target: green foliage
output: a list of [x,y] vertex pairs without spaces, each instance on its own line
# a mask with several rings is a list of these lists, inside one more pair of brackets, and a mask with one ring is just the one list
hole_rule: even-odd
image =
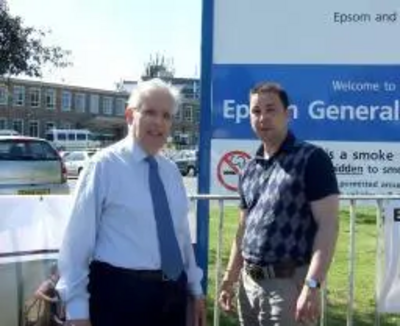
[[42,68],[47,64],[51,64],[59,68],[63,68],[69,65],[68,58],[70,52],[64,50],[58,46],[48,46],[44,45],[43,41],[47,33],[33,27],[24,26],[22,19],[19,17],[13,17],[9,12],[5,6],[0,9],[0,76],[7,75],[18,75],[23,74],[34,77],[42,77]]

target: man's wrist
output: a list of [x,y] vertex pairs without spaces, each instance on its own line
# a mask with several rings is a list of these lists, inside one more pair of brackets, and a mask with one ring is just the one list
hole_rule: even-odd
[[224,274],[222,281],[225,282],[235,283],[237,281],[239,272],[233,269],[227,269]]
[[306,278],[304,284],[307,288],[314,290],[319,290],[321,287],[321,282],[315,278],[309,277],[310,278]]

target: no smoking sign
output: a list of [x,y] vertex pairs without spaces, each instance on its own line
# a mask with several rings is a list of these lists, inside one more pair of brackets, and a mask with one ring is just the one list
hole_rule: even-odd
[[251,157],[248,153],[241,151],[232,151],[223,155],[218,164],[217,169],[217,177],[222,186],[231,191],[238,191],[238,176],[241,171],[245,166],[248,161]]

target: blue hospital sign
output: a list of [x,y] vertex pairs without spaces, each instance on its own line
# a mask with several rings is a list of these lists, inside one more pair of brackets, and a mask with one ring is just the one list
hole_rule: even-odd
[[232,151],[243,151],[252,156],[259,144],[250,126],[249,119],[249,89],[260,81],[271,81],[279,83],[288,91],[291,102],[291,127],[299,138],[313,142],[323,147],[333,159],[342,193],[351,194],[400,193],[400,93],[400,44],[392,41],[397,38],[400,19],[396,1],[386,1],[376,5],[375,1],[355,0],[350,3],[344,0],[327,3],[311,0],[305,2],[256,0],[247,1],[227,0],[205,1],[205,7],[213,15],[204,21],[203,31],[208,31],[208,38],[203,38],[204,48],[210,51],[209,56],[203,53],[203,64],[208,73],[203,74],[203,99],[202,140],[211,145],[202,147],[209,162],[202,160],[202,167],[204,183],[212,194],[235,194],[235,187],[226,187],[218,177],[218,165],[222,157]]
[[[202,55],[202,98],[200,138],[200,166],[199,193],[236,195],[237,173],[222,177],[219,167],[228,153],[239,151],[253,157],[259,143],[249,125],[249,89],[260,81],[271,81],[279,83],[288,91],[291,102],[291,128],[299,138],[318,144],[328,152],[333,161],[342,194],[385,194],[400,193],[400,44],[397,40],[400,23],[398,0],[375,1],[371,0],[341,0],[330,2],[314,0],[296,1],[248,0],[203,0]],[[208,212],[205,204],[199,204],[198,231],[199,246],[206,245],[206,238],[199,236],[208,227],[203,216]]]

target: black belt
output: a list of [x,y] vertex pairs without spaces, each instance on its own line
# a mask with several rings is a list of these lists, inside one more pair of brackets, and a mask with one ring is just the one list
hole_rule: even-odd
[[93,261],[90,268],[103,270],[105,272],[114,273],[118,273],[119,276],[125,276],[132,277],[138,279],[150,281],[164,282],[173,281],[167,278],[164,273],[160,270],[137,270],[119,267],[114,266],[104,262],[98,261]]
[[245,262],[244,268],[247,274],[254,280],[259,281],[266,279],[279,278],[292,278],[296,272],[296,268],[300,267],[301,265],[294,261],[286,261],[284,262],[280,262],[272,264],[269,264],[261,266],[256,264]]

